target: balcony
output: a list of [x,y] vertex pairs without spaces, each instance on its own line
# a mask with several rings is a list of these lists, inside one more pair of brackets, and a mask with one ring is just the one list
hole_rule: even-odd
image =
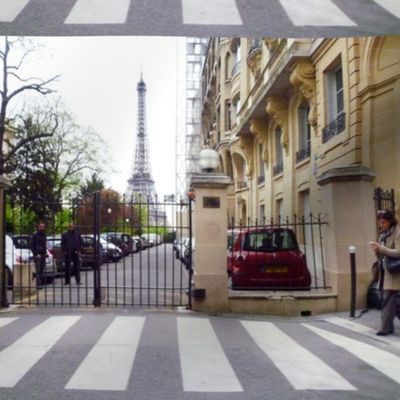
[[257,181],[258,185],[264,184],[265,182],[265,176],[263,175],[259,176],[258,175]]
[[296,152],[296,163],[299,163],[304,160],[310,157],[311,146],[310,142],[308,142],[305,147],[304,147]]
[[245,181],[237,181],[237,185],[236,183],[237,190],[239,190],[247,188],[247,182]]
[[273,176],[275,176],[279,175],[283,173],[283,162],[281,162],[277,164],[273,167]]
[[340,114],[339,114],[336,120],[333,121],[322,130],[322,142],[325,143],[327,142],[335,136],[342,132],[345,128],[345,114],[344,112]]
[[262,42],[261,39],[251,39],[249,46],[247,60],[247,64],[256,79],[259,77],[261,69],[261,46]]

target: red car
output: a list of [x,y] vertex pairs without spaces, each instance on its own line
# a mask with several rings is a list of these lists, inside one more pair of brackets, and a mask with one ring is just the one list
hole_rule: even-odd
[[227,270],[232,282],[232,289],[258,289],[262,288],[287,290],[296,289],[310,289],[311,276],[307,266],[305,255],[300,251],[295,234],[291,229],[276,227],[264,227],[262,228],[245,228],[228,232]]

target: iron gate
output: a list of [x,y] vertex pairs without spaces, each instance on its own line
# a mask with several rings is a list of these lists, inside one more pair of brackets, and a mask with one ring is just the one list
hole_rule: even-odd
[[[16,198],[8,197],[6,203],[6,273],[7,277],[6,300],[8,304],[78,306],[85,305],[106,306],[162,307],[191,306],[190,298],[192,268],[191,257],[192,230],[191,225],[191,199],[177,201],[171,196],[163,202],[147,198],[121,198],[114,192],[101,191],[82,199],[73,199],[51,203],[40,201],[22,205]],[[80,255],[80,285],[73,275],[69,284],[65,282],[66,271],[65,258],[61,248],[61,236],[68,228],[72,221],[77,226],[83,239]],[[46,223],[47,253],[42,282],[37,282],[34,260],[29,249],[31,236],[40,220]]]

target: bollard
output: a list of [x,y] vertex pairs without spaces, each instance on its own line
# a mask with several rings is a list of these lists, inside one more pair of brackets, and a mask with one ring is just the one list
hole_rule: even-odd
[[350,257],[351,279],[351,286],[350,307],[350,317],[353,318],[355,317],[356,297],[356,250],[355,246],[350,246],[349,249]]

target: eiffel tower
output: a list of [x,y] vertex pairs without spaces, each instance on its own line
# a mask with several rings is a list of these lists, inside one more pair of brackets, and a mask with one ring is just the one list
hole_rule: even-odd
[[157,207],[157,194],[151,172],[148,150],[148,142],[146,130],[146,117],[145,102],[146,86],[141,73],[141,78],[137,85],[138,99],[137,132],[136,140],[135,155],[132,173],[128,183],[128,187],[125,194],[128,199],[132,198],[134,202],[139,201],[149,205],[149,219],[151,224],[156,224],[161,226],[165,226],[166,220],[166,216],[164,212]]

